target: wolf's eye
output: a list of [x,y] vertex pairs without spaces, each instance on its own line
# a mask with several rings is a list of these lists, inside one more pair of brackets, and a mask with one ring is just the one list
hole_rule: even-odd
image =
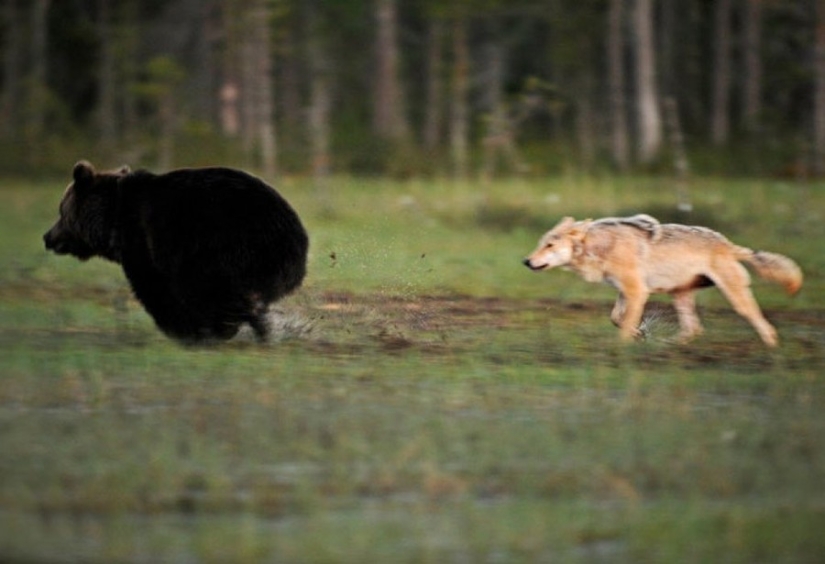
[[552,248],[554,244],[553,242],[548,242],[547,244],[546,242],[545,248],[548,249]]

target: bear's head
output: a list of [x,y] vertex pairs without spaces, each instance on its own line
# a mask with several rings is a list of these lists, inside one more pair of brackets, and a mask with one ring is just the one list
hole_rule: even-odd
[[80,161],[73,168],[73,182],[67,187],[59,206],[59,219],[43,237],[46,249],[61,255],[69,254],[84,261],[96,255],[115,261],[119,261],[119,253],[114,244],[116,231],[115,218],[117,206],[117,181],[131,171],[125,166],[115,171],[99,172],[88,162]]

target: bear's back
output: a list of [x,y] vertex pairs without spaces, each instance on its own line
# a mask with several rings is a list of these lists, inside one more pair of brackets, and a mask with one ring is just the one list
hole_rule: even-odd
[[233,238],[247,234],[257,238],[268,233],[272,236],[280,234],[295,237],[306,236],[305,231],[296,212],[276,190],[258,178],[236,169],[217,167],[180,169],[161,175],[138,171],[121,180],[122,209],[128,214],[137,214],[143,227],[154,229],[171,230],[178,238],[197,233],[200,238],[210,233]]
[[296,212],[277,191],[256,177],[235,169],[213,167],[192,169],[180,169],[160,175],[137,171],[121,179],[121,224],[123,228],[124,260],[149,255],[149,260],[160,272],[174,272],[187,279],[218,271],[234,278],[250,277],[266,287],[278,280],[278,285],[296,286],[304,276],[308,246],[307,234]]

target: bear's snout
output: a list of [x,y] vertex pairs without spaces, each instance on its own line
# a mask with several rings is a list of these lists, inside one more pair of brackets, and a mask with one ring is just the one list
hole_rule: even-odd
[[66,243],[49,236],[47,233],[44,237],[45,249],[59,255],[69,254],[69,250]]
[[43,239],[46,250],[54,250],[55,246],[55,239],[52,234],[52,230],[50,230],[43,235]]
[[57,227],[55,226],[44,234],[43,239],[46,250],[54,252],[58,254],[64,254],[67,252],[65,239],[61,237],[59,232],[57,232]]
[[83,260],[90,257],[92,254],[90,249],[86,249],[84,245],[79,244],[79,242],[66,237],[65,233],[60,232],[57,225],[44,234],[43,238],[45,249],[59,255],[72,254]]

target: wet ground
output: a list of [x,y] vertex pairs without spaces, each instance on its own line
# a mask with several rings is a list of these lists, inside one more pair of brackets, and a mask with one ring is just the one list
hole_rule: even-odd
[[752,328],[730,308],[700,306],[699,313],[705,328],[704,334],[687,344],[677,342],[678,322],[672,306],[664,302],[648,303],[643,321],[648,336],[628,348],[618,344],[618,331],[609,320],[612,301],[566,301],[555,299],[516,299],[451,295],[398,296],[328,293],[297,301],[297,306],[275,311],[275,325],[281,324],[281,336],[297,336],[301,342],[322,354],[387,353],[416,352],[428,355],[478,354],[493,362],[555,363],[560,362],[611,364],[628,349],[640,360],[651,363],[676,362],[685,367],[730,363],[733,370],[773,364],[779,359],[787,363],[787,367],[825,365],[825,309],[789,310],[767,310],[765,315],[777,328],[782,343],[777,351],[766,347]]

